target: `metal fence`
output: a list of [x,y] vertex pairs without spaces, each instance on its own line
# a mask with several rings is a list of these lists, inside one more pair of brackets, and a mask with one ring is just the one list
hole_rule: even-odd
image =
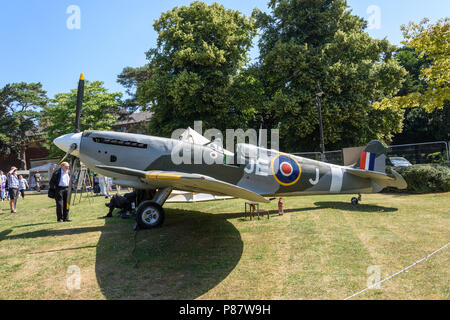
[[[342,150],[337,150],[333,151],[326,151],[325,154],[326,162],[339,165],[343,165],[343,155]],[[322,157],[320,152],[301,152],[299,153],[292,153],[295,155],[319,161],[322,161]]]
[[[437,163],[449,165],[450,163],[450,141],[439,141],[435,142],[417,143],[412,144],[392,145],[388,146],[387,153],[388,157],[403,157],[413,164],[426,164]],[[336,150],[334,151],[329,151],[325,152],[325,155],[327,162],[339,165],[343,165],[343,154],[342,150]],[[315,160],[322,161],[322,157],[320,152],[301,152],[292,154]]]
[[445,163],[450,162],[449,147],[448,142],[442,141],[436,141],[438,142],[419,143],[413,144],[393,145],[388,147],[388,156],[393,157],[402,157],[406,159],[413,164]]

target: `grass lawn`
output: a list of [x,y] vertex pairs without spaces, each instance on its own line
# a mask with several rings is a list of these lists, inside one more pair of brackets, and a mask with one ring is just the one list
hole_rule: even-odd
[[[103,197],[95,197],[89,202],[86,197],[72,208],[71,223],[56,223],[55,202],[45,195],[29,194],[18,202],[16,214],[10,214],[8,202],[0,202],[0,299],[343,299],[367,287],[369,277],[377,277],[367,268],[379,268],[381,279],[402,269],[448,243],[450,239],[450,193],[422,195],[405,195],[385,194],[363,195],[362,203],[357,206],[349,205],[350,195],[311,196],[284,198],[286,212],[283,217],[276,214],[277,201],[260,207],[271,211],[270,219],[265,218],[251,220],[243,218],[244,200],[229,200],[201,203],[166,204],[166,224],[161,228],[141,231],[138,235],[135,255],[140,264],[136,270],[131,252],[133,248],[133,219],[124,220],[117,217],[105,220],[101,218],[107,211]],[[383,283],[379,289],[368,290],[354,299],[450,299],[449,247],[409,270]],[[80,289],[68,289],[67,282],[73,279],[70,266],[76,266],[80,272]]]

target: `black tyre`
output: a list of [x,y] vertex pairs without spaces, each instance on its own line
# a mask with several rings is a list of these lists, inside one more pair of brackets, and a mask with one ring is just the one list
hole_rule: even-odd
[[358,204],[358,199],[355,197],[354,196],[351,200],[351,204],[356,205]]
[[164,209],[160,205],[155,202],[151,201],[144,201],[137,207],[136,212],[136,221],[138,225],[141,229],[149,229],[159,227],[163,224],[165,218],[165,214]]

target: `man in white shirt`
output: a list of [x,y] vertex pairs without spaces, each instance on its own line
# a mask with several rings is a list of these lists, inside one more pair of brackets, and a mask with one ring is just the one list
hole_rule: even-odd
[[50,188],[55,189],[55,198],[56,204],[57,222],[70,222],[68,215],[67,199],[68,195],[68,190],[70,179],[70,170],[69,172],[70,165],[66,162],[62,162],[60,170],[55,170],[50,181]]

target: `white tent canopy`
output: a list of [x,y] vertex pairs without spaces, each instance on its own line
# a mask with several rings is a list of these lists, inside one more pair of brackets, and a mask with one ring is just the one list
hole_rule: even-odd
[[57,169],[58,165],[54,163],[48,163],[37,167],[31,168],[29,170],[30,174],[32,172],[42,172],[51,170],[52,172],[56,167]]

